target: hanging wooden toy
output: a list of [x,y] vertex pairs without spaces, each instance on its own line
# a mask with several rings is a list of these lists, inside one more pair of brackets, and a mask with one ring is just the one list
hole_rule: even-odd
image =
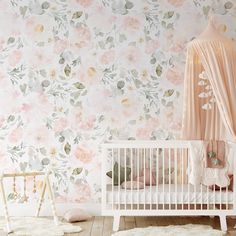
[[13,194],[15,201],[17,198],[17,196],[18,194],[16,190],[16,177],[14,174],[13,179]]
[[28,200],[28,196],[26,194],[26,176],[24,176],[24,189],[22,201],[25,202],[29,201]]
[[33,179],[33,184],[34,182],[33,187],[33,193],[35,194],[37,192],[36,185],[36,176],[34,174]]
[[13,176],[13,190],[14,200],[15,198],[16,200],[19,195],[16,190],[16,177],[23,177],[24,184],[23,185],[23,195],[21,199],[20,200],[21,203],[28,202],[29,198],[26,193],[26,186],[27,182],[26,177],[31,176],[33,176],[33,193],[36,193],[37,190],[36,185],[36,176],[44,176],[43,187],[37,206],[36,213],[36,217],[40,216],[39,215],[46,191],[48,192],[54,220],[55,224],[58,225],[59,223],[57,215],[56,210],[54,199],[54,195],[52,190],[50,181],[49,176],[51,172],[47,170],[46,174],[45,172],[35,172],[13,173],[0,173],[0,200],[2,200],[4,212],[6,223],[6,231],[9,233],[13,231],[11,227],[9,213],[8,214],[7,200],[6,198],[4,184],[3,179],[6,178],[12,178]]

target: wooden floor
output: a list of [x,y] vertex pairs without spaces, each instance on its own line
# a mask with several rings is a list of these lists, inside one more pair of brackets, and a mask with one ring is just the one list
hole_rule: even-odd
[[[159,226],[175,225],[186,224],[201,224],[210,225],[216,229],[220,229],[220,224],[218,216],[213,218],[203,216],[205,217],[121,217],[120,226],[120,230],[131,229],[135,227]],[[111,217],[107,217],[95,216],[91,220],[84,222],[76,223],[81,226],[83,230],[82,232],[74,234],[66,234],[66,236],[111,236],[112,232],[112,228],[113,218]],[[227,222],[229,231],[227,235],[233,236],[234,235],[236,236],[236,229],[233,228],[236,223],[236,219],[227,218]],[[6,235],[0,230],[0,236]]]
[[[210,225],[216,229],[220,229],[220,224],[218,216],[213,218],[207,217],[121,217],[120,230],[131,229],[135,227],[159,226],[175,225],[182,224],[201,224]],[[111,236],[112,232],[113,217],[93,217],[90,221],[78,223],[84,231],[77,234],[67,234],[67,236]],[[231,235],[236,235],[236,229],[233,228],[236,223],[236,219],[229,218],[227,219],[228,229],[228,235],[233,236]]]

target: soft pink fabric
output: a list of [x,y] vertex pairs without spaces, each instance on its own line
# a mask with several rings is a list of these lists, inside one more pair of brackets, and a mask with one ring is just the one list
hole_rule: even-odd
[[[236,98],[236,68],[235,64],[236,60],[236,54],[233,42],[218,33],[211,21],[208,27],[200,37],[190,42],[187,48],[187,53],[185,73],[184,83],[183,110],[182,139],[193,140],[236,140],[236,108],[235,104]],[[185,164],[183,172],[185,173],[188,167]],[[185,158],[187,161],[187,154],[185,154]],[[221,169],[217,169],[218,173]]]
[[151,171],[149,168],[145,168],[145,172],[144,169],[142,169],[141,174],[141,175],[134,178],[135,181],[141,182],[145,184],[146,185],[156,185],[156,176],[155,172]]
[[[235,64],[236,60],[236,54],[233,42],[222,36],[216,36],[219,35],[210,23],[207,30],[201,37],[194,40],[188,45],[184,84],[183,131],[182,138],[192,140],[196,139],[205,140],[221,140],[232,139],[236,140],[236,108],[235,104],[236,98],[236,68]],[[204,71],[206,78],[202,80],[200,74]],[[212,109],[205,109],[209,107]]]
[[122,188],[125,189],[135,189],[133,190],[138,189],[142,189],[144,188],[144,184],[143,182],[133,181],[126,181],[128,182],[123,182],[121,185]]
[[72,223],[74,222],[85,221],[91,218],[91,215],[90,215],[83,210],[78,208],[76,208],[74,209],[68,210],[64,215],[64,219],[68,222]]

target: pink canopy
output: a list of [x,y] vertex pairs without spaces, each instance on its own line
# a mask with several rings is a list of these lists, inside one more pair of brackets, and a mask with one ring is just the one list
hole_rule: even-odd
[[211,22],[207,30],[198,38],[189,43],[187,50],[187,56],[184,86],[184,104],[183,117],[182,138],[191,140],[195,139],[206,140],[225,140],[227,139],[236,140],[236,54],[234,48],[234,43],[230,40],[213,31],[213,29]]

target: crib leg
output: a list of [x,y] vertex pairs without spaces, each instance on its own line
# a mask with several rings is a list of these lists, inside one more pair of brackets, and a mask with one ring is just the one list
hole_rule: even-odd
[[120,215],[116,214],[115,216],[114,214],[113,227],[113,231],[115,231],[115,232],[119,230],[120,219]]
[[227,225],[226,216],[224,215],[219,215],[220,219],[221,230],[223,231],[227,231]]

